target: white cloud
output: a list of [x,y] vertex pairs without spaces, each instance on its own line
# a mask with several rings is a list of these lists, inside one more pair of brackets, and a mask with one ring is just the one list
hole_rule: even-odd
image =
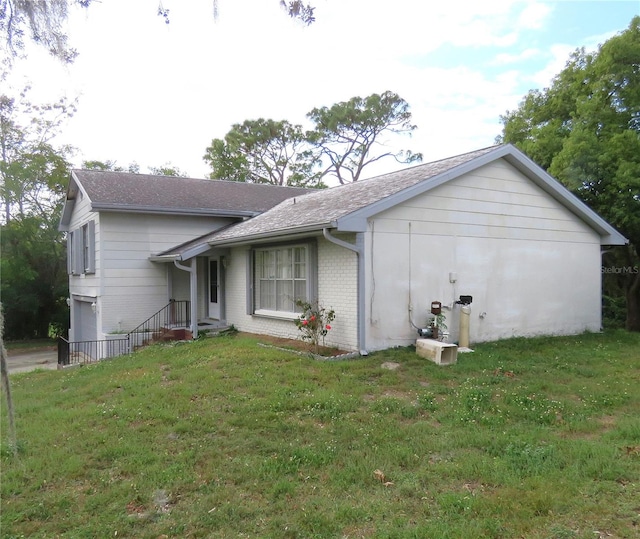
[[[250,118],[265,117],[302,123],[311,108],[391,89],[408,101],[419,129],[412,139],[402,138],[398,146],[423,152],[429,160],[491,144],[500,130],[499,115],[516,106],[521,97],[523,80],[536,87],[544,86],[563,66],[572,47],[558,45],[549,49],[551,57],[544,69],[534,73],[526,65],[545,49],[521,43],[521,31],[542,28],[551,12],[549,4],[508,0],[485,2],[462,0],[451,3],[397,0],[392,3],[375,0],[315,0],[317,22],[306,28],[290,20],[278,6],[278,0],[219,0],[219,22],[212,17],[212,0],[164,0],[163,6],[170,9],[171,24],[165,25],[155,13],[157,1],[112,0],[92,4],[88,10],[75,10],[71,22],[71,40],[81,53],[75,64],[66,69],[36,52],[19,69],[30,76],[43,100],[56,98],[61,92],[80,97],[79,112],[69,123],[61,139],[81,148],[78,159],[116,159],[123,166],[134,160],[143,167],[170,162],[197,177],[208,173],[201,157],[213,138],[222,138],[232,124]],[[523,65],[521,73],[510,69],[494,74],[483,72],[474,52],[485,47],[499,47],[493,66]],[[433,56],[451,46],[467,52],[466,64],[449,69],[432,67]],[[383,166],[398,168],[393,161]]]
[[550,46],[548,55],[550,58],[543,69],[539,70],[531,75],[530,79],[536,88],[544,88],[549,87],[554,77],[565,68],[571,54],[576,48],[569,45],[559,44]]
[[527,2],[524,8],[518,18],[518,26],[529,29],[541,29],[548,20],[553,11],[553,6],[547,3],[533,1],[531,2]]
[[519,63],[524,61],[533,59],[538,57],[541,55],[541,51],[536,48],[528,48],[516,54],[510,53],[503,53],[497,54],[491,64],[495,66],[502,66]]

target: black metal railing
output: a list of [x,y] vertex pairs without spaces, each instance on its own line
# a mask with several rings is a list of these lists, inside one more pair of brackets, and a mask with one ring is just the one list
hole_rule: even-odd
[[176,328],[189,328],[191,322],[190,309],[190,301],[172,301],[126,335],[103,340],[85,341],[70,341],[62,337],[58,338],[58,364],[62,366],[91,363],[105,359],[127,354],[155,340],[162,340]]
[[163,336],[175,328],[188,328],[191,322],[190,309],[190,301],[184,300],[179,301],[173,300],[170,303],[161,309],[138,326],[129,333],[131,350],[132,351],[154,340],[158,340],[163,338]]
[[62,366],[93,363],[105,359],[127,354],[130,350],[130,345],[129,334],[120,338],[90,341],[83,341],[77,342],[69,341],[63,337],[58,337],[58,364]]

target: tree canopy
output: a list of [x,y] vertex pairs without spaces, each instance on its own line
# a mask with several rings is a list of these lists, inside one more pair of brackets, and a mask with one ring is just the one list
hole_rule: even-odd
[[68,181],[70,147],[54,147],[52,140],[62,122],[76,109],[63,99],[56,103],[40,106],[31,104],[25,90],[18,99],[4,95],[0,96],[0,146],[2,153],[0,172],[4,210],[2,216],[0,271],[2,275],[0,286],[0,298],[5,310],[5,335],[7,339],[46,338],[52,329],[56,332],[65,331],[68,320],[68,310],[65,300],[68,294],[66,266],[66,247],[63,236],[57,229],[61,201]]
[[17,97],[0,94],[0,178],[3,184],[0,188],[4,209],[4,221],[8,222],[19,217],[48,215],[54,210],[59,196],[65,192],[68,163],[73,148],[67,146],[54,147],[53,140],[63,123],[76,112],[75,103],[63,98],[56,102],[42,105],[32,104],[28,96],[30,88],[26,86]]
[[349,101],[337,103],[330,107],[314,108],[307,116],[314,124],[314,129],[307,134],[307,139],[313,147],[318,160],[326,165],[321,176],[332,175],[342,184],[357,181],[366,166],[385,157],[392,157],[401,163],[409,163],[422,160],[422,155],[408,151],[392,152],[388,151],[372,152],[376,145],[382,148],[380,137],[383,133],[409,134],[417,128],[411,124],[412,116],[407,102],[395,93],[388,91],[381,94],[373,94],[365,98],[353,97]]
[[629,330],[640,331],[640,30],[640,17],[635,17],[625,31],[609,39],[596,52],[587,53],[584,48],[575,51],[564,68],[554,79],[549,89],[529,91],[516,110],[507,112],[501,119],[504,127],[500,141],[513,143],[558,179],[597,212],[622,232],[630,241],[629,248],[613,250],[608,261],[620,270],[615,272],[626,294],[627,311],[626,325]]
[[213,170],[210,177],[214,179],[278,185],[317,186],[318,180],[311,172],[311,163],[307,158],[305,137],[301,126],[292,124],[285,120],[277,121],[262,118],[257,120],[247,120],[240,124],[234,124],[224,139],[214,139],[204,155],[204,160],[210,163]]
[[301,125],[294,125],[285,120],[279,121],[262,119],[248,120],[241,124],[234,124],[223,139],[214,139],[206,151],[204,158],[212,167],[210,178],[284,185],[323,187],[325,178],[334,177],[342,184],[357,181],[365,167],[386,157],[394,157],[398,162],[407,163],[421,160],[421,154],[415,154],[409,151],[391,152],[382,144],[381,136],[409,134],[417,128],[411,124],[411,114],[407,102],[391,91],[365,97],[356,97],[329,107],[314,108],[307,116],[313,123],[313,128],[305,132]]

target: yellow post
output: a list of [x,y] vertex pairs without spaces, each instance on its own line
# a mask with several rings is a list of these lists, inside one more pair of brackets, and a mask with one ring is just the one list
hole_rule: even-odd
[[464,348],[469,348],[469,332],[470,320],[471,308],[467,305],[465,305],[461,309],[460,324],[459,347]]

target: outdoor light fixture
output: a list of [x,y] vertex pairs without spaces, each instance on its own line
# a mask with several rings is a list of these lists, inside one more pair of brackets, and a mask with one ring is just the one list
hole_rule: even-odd
[[69,308],[71,304],[71,300],[70,298],[66,298],[66,303]]
[[95,301],[91,304],[92,313],[93,312],[95,314],[97,310],[97,305]]

